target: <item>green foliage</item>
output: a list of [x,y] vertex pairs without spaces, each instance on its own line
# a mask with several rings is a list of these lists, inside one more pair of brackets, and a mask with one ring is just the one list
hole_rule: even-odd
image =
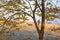
[[[13,14],[17,11],[14,10],[18,10],[17,12],[18,14],[19,10],[20,10],[27,11],[29,15],[30,13],[32,16],[32,11],[31,9],[30,11],[31,7],[36,5],[35,2],[35,0],[14,0],[15,1],[11,0],[7,1],[7,0],[6,1],[2,0],[0,0],[2,3],[0,6],[0,8],[4,9],[4,12],[5,12],[9,13],[7,14],[11,13]],[[55,20],[53,19],[58,18],[60,17],[56,16],[55,15],[57,13],[59,13],[60,9],[60,8],[56,7],[55,8],[52,6],[56,4],[52,4],[52,1],[47,1],[46,4],[46,10],[45,8],[46,12],[46,19],[49,20],[47,19],[52,20],[52,19]],[[21,15],[19,16],[23,16],[19,18],[24,20],[24,21],[29,19],[25,16],[28,16],[24,14],[25,15]],[[36,11],[37,12],[36,15],[41,16],[41,10],[40,12],[38,8]],[[41,1],[42,0],[38,0],[38,4],[41,6],[40,4],[42,3],[40,3]],[[52,15],[48,13],[52,13],[50,12],[56,13],[53,15]],[[2,14],[2,11],[0,12],[2,16],[4,14],[6,13],[4,13]],[[34,3],[32,4],[29,2],[33,2],[34,1]],[[58,1],[56,0],[55,0],[56,2]],[[49,7],[49,5],[50,5],[50,6]],[[48,6],[48,7],[47,8],[47,6]],[[21,13],[22,12],[20,12],[20,13]],[[31,5],[32,5],[32,6],[31,6]]]

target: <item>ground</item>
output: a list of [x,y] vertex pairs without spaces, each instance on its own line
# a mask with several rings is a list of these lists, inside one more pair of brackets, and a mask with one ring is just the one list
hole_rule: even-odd
[[[35,26],[31,24],[26,25],[25,23],[22,25],[16,25],[19,27],[15,27],[11,29],[9,29],[11,30],[5,33],[1,34],[0,35],[0,40],[38,40],[38,36]],[[50,24],[46,24],[44,37],[44,40],[60,40],[60,31],[51,31],[51,27],[52,28],[56,26],[60,26],[58,25]]]

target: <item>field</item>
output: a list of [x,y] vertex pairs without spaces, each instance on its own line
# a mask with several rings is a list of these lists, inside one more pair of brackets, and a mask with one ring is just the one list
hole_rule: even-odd
[[[9,31],[2,34],[0,34],[0,40],[38,40],[38,35],[35,27],[33,23],[34,22],[28,22],[30,23],[27,22],[25,23],[20,24],[16,24],[17,26],[16,27],[14,26],[11,27],[11,26],[8,27],[8,25],[5,27],[9,28],[10,28]],[[59,28],[60,24],[45,24],[45,29],[44,40],[60,40],[60,30],[57,29],[60,28],[60,26]],[[40,29],[41,24],[37,25],[39,26]]]

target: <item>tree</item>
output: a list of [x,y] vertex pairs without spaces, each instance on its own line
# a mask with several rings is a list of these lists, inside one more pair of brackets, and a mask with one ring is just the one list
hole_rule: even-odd
[[[45,7],[45,2],[46,2],[46,0],[10,0],[8,1],[6,0],[5,2],[4,0],[1,0],[2,3],[1,4],[0,7],[1,9],[4,9],[0,11],[1,14],[1,18],[3,18],[5,15],[10,14],[12,13],[12,15],[8,16],[8,18],[6,18],[6,20],[5,20],[4,25],[7,21],[10,21],[10,20],[12,21],[11,19],[15,20],[15,19],[18,19],[18,20],[23,20],[23,23],[25,20],[28,20],[28,18],[26,16],[28,16],[31,17],[33,19],[34,23],[37,30],[37,32],[39,36],[39,40],[43,40],[44,37],[45,17],[46,17],[46,19],[49,19],[49,18],[47,18],[48,15],[50,17],[50,14],[47,13],[55,12],[56,13],[56,12],[59,12],[59,10],[58,9],[56,9],[56,7],[55,8],[51,8],[51,6],[52,5],[51,2],[47,2],[47,5],[50,5],[50,8],[49,7]],[[42,16],[41,29],[40,30],[36,21],[36,16],[35,15],[39,15],[39,16]],[[45,10],[49,10],[45,13]],[[34,2],[31,4],[31,2]],[[35,8],[32,8],[32,6]],[[47,16],[44,15],[46,14]],[[56,10],[58,10],[58,11],[56,11]],[[16,16],[16,18],[14,16]],[[41,8],[41,7],[43,7]],[[4,4],[5,3],[5,4]],[[56,10],[55,10],[56,9]],[[27,10],[28,10],[28,11]],[[52,11],[53,10],[53,11]],[[26,12],[27,11],[27,12]],[[55,17],[55,16],[54,17]]]

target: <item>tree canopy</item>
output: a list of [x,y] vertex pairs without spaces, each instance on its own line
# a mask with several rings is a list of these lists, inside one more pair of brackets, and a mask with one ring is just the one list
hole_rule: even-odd
[[[1,1],[0,8],[0,18],[6,16],[4,15],[8,15],[12,14],[11,16],[14,15],[12,16],[18,15],[19,17],[15,19],[22,19],[23,20],[24,18],[24,21],[29,19],[25,16],[29,15],[31,18],[32,14],[32,10],[33,12],[35,5],[36,7],[35,0],[1,0],[0,3]],[[54,2],[48,0],[44,2],[47,4],[45,5],[46,13],[46,19],[49,20],[55,20],[53,19],[58,18],[60,17],[55,15],[60,12],[60,7],[56,7],[56,3],[55,5]],[[41,0],[38,0],[38,2],[39,6],[38,6],[35,14],[38,16],[41,16],[41,11],[40,13],[41,9]],[[56,2],[57,2],[57,1],[56,0]],[[33,2],[33,3],[32,4],[32,2]],[[40,9],[39,10],[39,8],[40,8]],[[13,18],[14,18],[14,17],[13,16]],[[8,17],[9,17],[9,16],[8,16]]]

